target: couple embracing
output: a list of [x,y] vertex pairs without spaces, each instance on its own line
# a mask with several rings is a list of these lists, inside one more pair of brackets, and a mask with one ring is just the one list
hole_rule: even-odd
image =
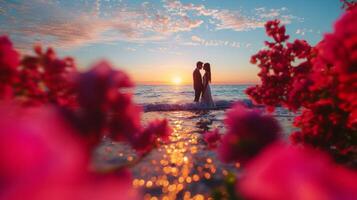
[[[211,68],[209,63],[202,64],[204,63],[200,61],[196,63],[196,68],[193,73],[193,82],[195,93],[195,97],[194,101],[198,103],[199,101],[203,107],[206,108],[211,108],[215,107],[215,106],[211,93],[210,82],[211,84]],[[202,78],[200,71],[202,67],[205,72]]]

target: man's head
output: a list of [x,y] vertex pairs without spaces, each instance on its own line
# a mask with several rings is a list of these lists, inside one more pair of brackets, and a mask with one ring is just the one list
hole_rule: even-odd
[[202,69],[203,63],[204,62],[199,61],[196,63],[196,67],[199,69]]

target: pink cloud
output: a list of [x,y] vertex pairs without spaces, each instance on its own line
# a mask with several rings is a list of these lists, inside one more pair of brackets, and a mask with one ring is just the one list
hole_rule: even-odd
[[217,29],[231,29],[237,31],[242,31],[254,29],[258,28],[263,27],[265,22],[254,19],[249,18],[243,15],[239,12],[234,12],[227,10],[222,10],[222,11],[215,13],[213,16],[214,19],[218,20],[218,21],[217,25],[216,23]]
[[[146,8],[147,3],[142,5],[142,8],[130,10],[123,8],[115,11],[113,15],[105,18],[100,16],[100,1],[96,1],[93,10],[88,12],[61,9],[56,5],[44,1],[34,0],[31,2],[23,2],[14,4],[10,3],[7,5],[7,9],[15,9],[20,15],[6,16],[8,20],[12,19],[13,23],[4,30],[0,31],[0,34],[16,35],[17,42],[16,43],[18,48],[30,48],[35,41],[43,43],[45,45],[67,48],[89,44],[99,42],[104,42],[125,41],[138,42],[162,40],[174,33],[188,31],[198,27],[204,22],[199,19],[193,19],[186,16],[173,17],[168,14],[157,9],[153,11]],[[39,8],[45,12],[38,14]]]
[[[0,34],[7,34],[15,38],[15,45],[22,50],[31,47],[34,42],[40,42],[46,45],[65,48],[69,48],[96,43],[111,43],[119,41],[140,42],[139,43],[166,40],[176,33],[187,32],[199,27],[206,23],[206,29],[245,31],[263,27],[265,20],[276,17],[282,19],[284,23],[289,23],[297,18],[286,13],[287,8],[271,9],[259,8],[255,10],[251,18],[239,11],[235,11],[223,9],[211,9],[201,4],[185,4],[178,0],[163,0],[164,4],[163,7],[156,7],[148,2],[145,2],[136,7],[129,7],[124,3],[108,12],[101,12],[103,5],[100,0],[96,0],[92,5],[80,5],[82,9],[70,8],[62,9],[58,3],[41,0],[31,0],[20,2],[5,2],[0,9],[0,15],[5,18],[8,23],[4,24],[0,24]],[[221,42],[205,41],[209,45],[222,45]],[[207,27],[209,22],[210,28]],[[8,12],[10,10],[15,12]]]
[[174,14],[187,16],[190,11],[194,15],[199,16],[203,16],[208,17],[209,22],[214,25],[215,25],[217,30],[225,29],[229,29],[237,31],[243,31],[250,30],[258,28],[263,28],[265,21],[276,18],[281,19],[283,23],[288,24],[292,22],[292,20],[297,19],[299,20],[300,18],[290,15],[286,14],[287,8],[283,7],[278,9],[267,9],[263,7],[255,9],[255,11],[251,17],[249,17],[240,11],[235,11],[224,9],[211,9],[207,8],[203,5],[196,5],[191,3],[185,4],[178,0],[164,0],[167,9]]

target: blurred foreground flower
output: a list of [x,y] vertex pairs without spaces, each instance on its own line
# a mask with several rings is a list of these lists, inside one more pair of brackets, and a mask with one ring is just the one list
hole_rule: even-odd
[[131,187],[130,175],[122,172],[115,172],[104,174],[100,174],[88,171],[90,156],[85,150],[84,144],[80,139],[76,137],[75,131],[65,123],[55,110],[49,107],[43,107],[40,109],[26,109],[7,104],[0,106],[0,174],[1,178],[0,195],[0,199],[32,199],[36,200],[59,199],[129,199],[136,198],[136,194]]
[[30,56],[24,56],[21,61],[21,65],[17,67],[17,76],[18,81],[12,86],[16,92],[16,99],[24,105],[27,106],[40,106],[44,104],[53,104],[55,105],[72,107],[76,105],[76,100],[73,88],[73,86],[69,80],[72,75],[77,70],[73,58],[69,57],[62,58],[58,58],[55,52],[52,48],[49,48],[44,52],[40,46],[36,46],[34,50],[36,55]]
[[132,94],[126,90],[134,85],[123,71],[113,69],[111,65],[104,61],[95,65],[87,72],[81,73],[77,71],[73,59],[69,57],[60,60],[51,48],[43,52],[40,46],[35,47],[35,56],[24,56],[20,65],[19,56],[12,46],[11,42],[5,37],[0,37],[0,100],[6,100],[11,103],[0,102],[0,174],[1,178],[0,191],[0,199],[86,199],[138,199],[138,194],[131,186],[131,178],[129,173],[122,168],[106,172],[88,172],[92,151],[102,140],[105,135],[113,140],[128,142],[142,155],[150,150],[161,141],[166,141],[171,133],[169,125],[167,120],[159,120],[152,122],[145,128],[140,123],[141,108],[132,102]]
[[254,159],[246,166],[244,174],[238,185],[237,190],[241,192],[247,199],[264,200],[282,199],[303,200],[337,200],[341,199],[350,200],[357,198],[357,173],[335,164],[330,160],[328,156],[316,150],[305,147],[301,148],[297,147],[289,146],[282,144],[276,144],[270,146]]
[[0,98],[8,98],[12,96],[12,85],[15,81],[16,75],[16,69],[19,64],[19,55],[14,49],[11,42],[8,38],[4,36],[0,36]]
[[279,138],[281,129],[277,121],[272,117],[262,114],[256,110],[251,110],[237,103],[232,109],[227,112],[225,123],[227,127],[227,133],[222,137],[222,141],[218,148],[219,157],[222,161],[227,162],[240,162],[244,163],[258,154],[263,148],[272,143]]
[[123,141],[131,143],[134,148],[143,153],[143,150],[149,151],[159,139],[166,140],[171,132],[166,120],[152,122],[147,128],[142,127],[140,120],[141,114],[141,108],[132,101],[132,94],[127,90],[134,86],[128,75],[124,72],[113,68],[108,62],[104,61],[99,62],[94,65],[86,72],[78,72],[74,60],[70,57],[66,57],[62,59],[58,58],[54,50],[50,47],[44,52],[40,46],[35,46],[34,50],[35,56],[24,56],[20,64],[18,53],[13,49],[12,44],[6,36],[0,38],[0,99],[10,99],[27,107],[38,107],[51,104],[61,108],[64,118],[75,128],[77,133],[82,136],[82,140],[86,141],[86,146],[90,150],[100,143],[103,137],[106,136],[116,141]]
[[87,142],[90,147],[98,145],[104,135],[116,141],[123,141],[128,142],[137,150],[141,153],[149,151],[156,143],[157,139],[166,140],[171,133],[167,120],[155,121],[149,124],[147,128],[143,127],[140,122],[141,114],[141,108],[132,101],[132,94],[127,90],[133,86],[133,84],[128,76],[122,71],[114,69],[109,63],[103,61],[96,64],[88,71],[77,75],[75,79],[75,90],[78,95],[78,109],[74,111],[66,109],[65,114],[69,120],[79,131]]
[[138,133],[130,137],[130,142],[134,148],[135,149],[141,153],[144,153],[150,151],[156,144],[158,142],[157,139],[159,139],[162,141],[168,141],[168,138],[172,131],[170,127],[169,126],[168,122],[165,118],[165,120],[157,120],[150,123],[142,132],[138,132]]
[[349,11],[357,7],[357,3],[356,0],[339,0],[343,3],[342,8],[344,9],[348,11]]
[[214,129],[214,130],[210,132],[206,132],[204,136],[204,139],[206,143],[207,143],[209,148],[216,148],[221,139],[221,136],[218,129]]

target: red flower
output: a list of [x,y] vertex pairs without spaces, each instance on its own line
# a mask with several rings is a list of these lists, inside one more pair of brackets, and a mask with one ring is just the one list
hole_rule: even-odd
[[[265,26],[267,35],[273,38],[275,42],[264,42],[268,49],[261,50],[256,54],[251,57],[251,62],[258,65],[261,70],[258,75],[261,79],[261,85],[257,85],[254,87],[247,88],[246,92],[252,99],[254,103],[266,105],[269,111],[273,111],[274,106],[284,105],[293,110],[297,110],[302,105],[304,101],[309,95],[307,89],[311,82],[307,80],[307,74],[310,72],[311,66],[310,62],[312,50],[311,46],[305,40],[296,40],[292,43],[287,42],[289,36],[285,34],[285,27],[277,20],[267,22]],[[296,61],[300,61],[302,63],[295,67]]]
[[72,180],[73,176],[81,174],[82,167],[88,159],[84,157],[80,141],[73,138],[73,131],[56,116],[54,111],[44,108],[40,110],[31,110],[25,111],[21,109],[7,105],[2,105],[1,109],[0,124],[0,163],[1,161],[0,171],[2,179],[2,191],[7,191],[9,196],[16,195],[11,192],[14,187],[17,193],[21,194],[21,190],[31,189],[36,190],[44,186],[45,183],[54,184],[66,181]]
[[41,105],[47,103],[55,104],[61,106],[72,107],[76,105],[76,99],[70,79],[71,74],[76,71],[76,66],[72,58],[68,57],[61,59],[57,58],[55,52],[50,47],[44,54],[40,46],[36,46],[34,50],[36,54],[35,56],[25,56],[21,62],[22,66],[18,70],[18,82],[14,88],[19,98],[24,104],[28,106]]
[[15,71],[19,64],[19,54],[14,49],[11,41],[5,36],[1,36],[0,39],[0,62],[1,70],[7,70],[8,72]]
[[[330,70],[331,74],[331,78],[335,81],[334,89],[337,96],[342,100],[340,103],[340,108],[350,113],[357,112],[357,90],[356,92],[357,82],[357,32],[356,24],[357,16],[357,9],[353,9],[348,12],[335,24],[334,33],[326,35],[323,43],[320,44],[319,56],[316,62],[324,62],[328,66],[332,64],[333,68],[329,69],[325,66],[324,70],[326,71]],[[352,123],[353,119],[349,118],[349,127],[357,131],[357,123]],[[320,79],[315,81],[319,83]],[[324,82],[324,79],[320,80]]]
[[301,148],[277,144],[268,148],[246,166],[245,173],[241,180],[238,183],[238,190],[243,193],[246,198],[259,200],[260,199],[310,199],[314,200],[337,199],[354,199],[357,195],[357,173],[332,163],[326,155],[307,147]]
[[5,36],[0,36],[0,98],[7,98],[11,96],[12,96],[12,85],[14,82],[16,78],[16,68],[18,67],[19,63],[19,55],[14,49],[10,40]]
[[1,105],[0,110],[1,114],[0,119],[0,174],[1,178],[0,195],[0,199],[32,199],[36,200],[55,199],[131,199],[136,199],[135,192],[131,187],[131,179],[128,173],[116,172],[104,174],[94,173],[88,173],[88,167],[90,154],[86,154],[85,147],[82,142],[78,139],[76,134],[61,118],[53,109],[46,107],[39,109],[26,110],[8,105]]
[[[128,76],[123,72],[119,70],[114,70],[110,64],[104,61],[101,61],[96,64],[88,71],[82,74],[78,77],[77,88],[79,96],[78,97],[80,105],[89,109],[105,109],[107,101],[110,104],[120,98],[121,93],[118,90],[123,88],[132,87],[133,85]],[[97,95],[92,95],[94,91]]]
[[221,160],[225,162],[245,162],[257,155],[263,148],[278,139],[280,135],[280,127],[277,121],[273,118],[269,116],[263,115],[258,111],[254,110],[250,110],[244,107],[243,105],[237,104],[231,110],[227,112],[227,117],[225,121],[228,131],[222,138],[222,142],[218,149],[218,153]]
[[350,11],[357,7],[357,2],[354,0],[340,0],[343,4],[342,8],[348,10],[346,11]]
[[221,139],[221,136],[218,129],[214,129],[214,130],[210,132],[206,132],[204,135],[204,139],[207,144],[209,148],[216,148]]
[[168,120],[157,120],[152,122],[151,122],[145,130],[134,135],[130,138],[130,141],[133,147],[133,148],[142,153],[150,151],[155,145],[158,141],[156,140],[159,138],[163,141],[167,141],[172,131],[168,124]]
[[328,152],[338,160],[352,161],[355,148],[351,148],[355,142],[357,127],[356,115],[357,111],[357,35],[357,9],[351,8],[335,24],[334,32],[326,35],[323,40],[315,48],[311,48],[304,40],[296,40],[292,43],[287,43],[279,34],[284,35],[285,30],[280,27],[277,21],[267,22],[266,27],[267,35],[273,38],[275,42],[266,42],[267,49],[263,50],[252,56],[251,61],[261,69],[258,75],[261,79],[261,84],[247,89],[246,93],[252,98],[254,103],[263,104],[269,109],[279,106],[283,106],[293,111],[301,110],[301,115],[295,118],[294,125],[301,130],[291,135],[293,142],[306,143]]
[[279,43],[282,42],[286,41],[289,37],[289,36],[285,34],[286,31],[284,26],[280,26],[280,22],[279,20],[276,20],[272,21],[268,21],[265,25],[266,31],[268,36],[272,37],[275,41]]
[[114,70],[109,63],[102,61],[93,66],[88,72],[78,74],[75,85],[75,89],[78,96],[79,112],[74,112],[74,116],[70,117],[70,121],[74,122],[74,124],[89,140],[89,144],[94,145],[98,143],[104,135],[108,135],[112,138],[118,140],[127,140],[131,135],[135,134],[141,130],[140,119],[140,115],[141,111],[139,107],[133,104],[131,95],[123,92],[123,89],[130,87],[133,85],[128,76],[123,72],[119,70]]
[[109,63],[104,61],[97,64],[89,71],[78,75],[76,82],[76,90],[78,94],[79,112],[67,112],[68,119],[77,127],[84,136],[90,146],[94,146],[99,143],[104,135],[117,141],[123,141],[130,142],[133,147],[140,152],[149,151],[155,144],[157,139],[167,140],[171,132],[166,120],[153,122],[145,129],[143,129],[140,122],[141,112],[141,108],[133,103],[131,94],[126,92],[126,89],[133,86],[133,84],[125,73],[119,70],[114,70]]

